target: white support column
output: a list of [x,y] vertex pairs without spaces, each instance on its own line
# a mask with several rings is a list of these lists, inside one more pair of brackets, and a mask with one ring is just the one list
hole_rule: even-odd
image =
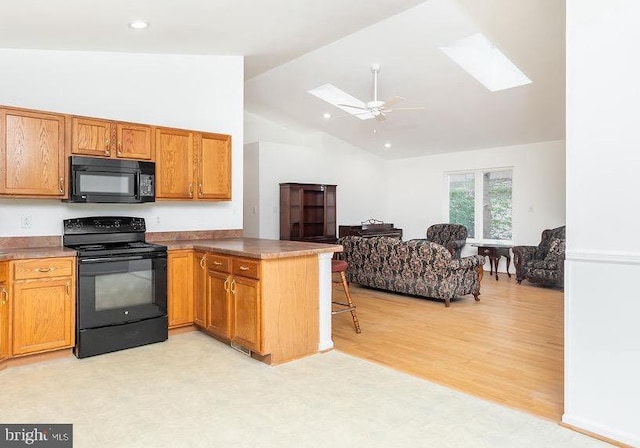
[[318,253],[319,263],[319,338],[318,351],[325,351],[333,348],[331,320],[331,295],[332,291],[331,274],[331,260],[334,253]]

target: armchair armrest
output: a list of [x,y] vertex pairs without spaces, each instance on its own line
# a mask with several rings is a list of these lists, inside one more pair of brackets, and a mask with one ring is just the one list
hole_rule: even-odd
[[537,246],[515,246],[511,249],[514,255],[514,263],[516,271],[516,278],[519,284],[523,279],[523,265],[527,262],[534,259],[536,254]]
[[472,256],[465,257],[458,259],[453,259],[447,263],[447,267],[452,270],[465,269],[477,268],[479,266],[484,265],[485,261],[484,257],[480,255],[470,255]]
[[514,255],[514,264],[518,265],[518,260],[520,260],[520,265],[525,262],[532,260],[535,256],[536,251],[538,246],[515,246],[511,249]]

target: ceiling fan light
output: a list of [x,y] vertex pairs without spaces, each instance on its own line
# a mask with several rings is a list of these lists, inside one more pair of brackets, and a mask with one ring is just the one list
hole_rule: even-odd
[[324,119],[328,119],[332,118],[332,115],[329,113],[324,113],[323,116]]
[[386,142],[384,145],[385,148],[388,149],[392,147],[392,144],[390,142]]

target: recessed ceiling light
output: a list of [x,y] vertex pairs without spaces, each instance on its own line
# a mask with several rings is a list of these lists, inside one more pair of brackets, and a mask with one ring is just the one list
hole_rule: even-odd
[[135,20],[129,23],[129,27],[135,29],[144,29],[148,27],[148,22],[147,22],[143,20]]
[[388,142],[384,144],[384,147],[387,148],[387,149],[392,147],[392,144],[389,142]]
[[329,119],[333,116],[329,113],[324,113],[323,116],[323,118],[328,119]]

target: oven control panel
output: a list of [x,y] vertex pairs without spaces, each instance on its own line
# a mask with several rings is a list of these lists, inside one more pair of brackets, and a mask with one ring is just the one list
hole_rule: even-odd
[[114,217],[102,216],[100,217],[90,217],[66,219],[63,222],[64,235],[75,234],[110,233],[143,232],[147,231],[144,218],[134,217]]

